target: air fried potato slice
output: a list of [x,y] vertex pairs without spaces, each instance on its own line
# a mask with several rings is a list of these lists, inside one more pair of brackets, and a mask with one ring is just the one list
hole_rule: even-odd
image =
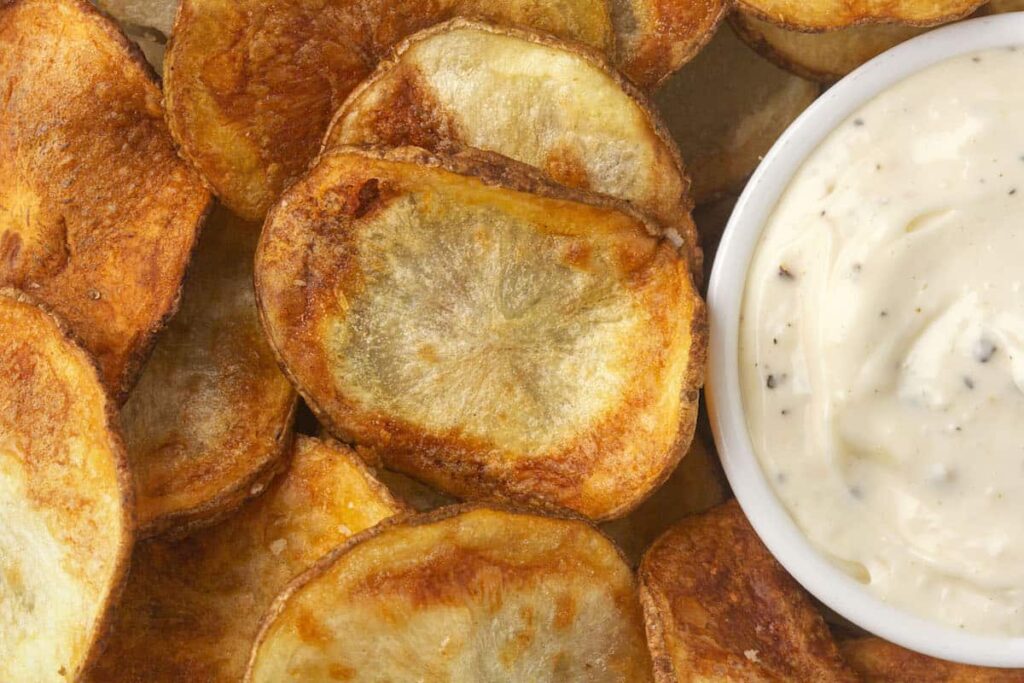
[[599,520],[627,513],[668,476],[692,436],[703,373],[705,326],[703,304],[695,292],[685,263],[668,241],[651,236],[655,230],[620,202],[551,184],[536,170],[492,154],[472,150],[440,158],[413,147],[377,152],[342,148],[324,155],[306,178],[291,187],[268,218],[257,252],[256,284],[262,320],[280,360],[313,411],[332,434],[398,470],[458,497],[567,507]]
[[164,122],[159,90],[141,56],[113,24],[82,0],[15,0],[0,5],[0,99],[4,103],[0,121],[0,284],[24,289],[59,313],[99,363],[105,386],[120,399],[125,395],[151,345],[152,337],[176,306],[180,285],[209,197],[199,179],[178,159]]
[[574,0],[552,3],[541,0],[399,0],[331,0],[314,4],[303,0],[184,0],[174,30],[174,39],[166,58],[165,87],[169,124],[184,153],[206,177],[224,203],[246,219],[261,220],[284,188],[302,174],[316,153],[334,111],[396,41],[420,29],[462,14],[514,25],[527,25],[609,51],[613,42],[610,15],[604,1]]
[[661,537],[646,553],[639,570],[640,596],[646,619],[648,641],[653,658],[657,683],[700,681],[719,683],[740,683],[790,681],[857,681],[843,662],[828,629],[808,597],[762,545],[735,500],[701,515],[685,518]]
[[724,502],[728,496],[728,489],[716,454],[698,431],[687,453],[665,483],[637,508],[624,517],[601,524],[602,531],[615,541],[634,565],[638,563],[643,553],[651,543],[680,518],[705,511]]
[[1004,669],[970,666],[937,659],[904,649],[896,645],[875,637],[866,637],[840,642],[840,648],[845,659],[865,683],[904,683],[910,681],[918,681],[928,683],[1020,683],[1024,678],[1024,670]]
[[809,31],[826,31],[873,23],[895,23],[918,26],[932,26],[963,18],[984,4],[985,0],[736,0],[740,10],[785,28]]
[[819,94],[820,86],[793,75],[765,61],[739,39],[724,25],[705,50],[670,79],[655,95],[655,102],[665,118],[669,130],[679,145],[692,178],[692,193],[697,204],[709,202],[740,187],[781,133]]
[[483,508],[451,507],[418,516],[386,522],[357,537],[330,554],[283,592],[269,613],[253,651],[246,680],[252,683],[352,681],[448,681],[497,681],[541,683],[545,681],[634,682],[650,681],[651,669],[631,572],[612,543],[585,522]]
[[245,223],[218,206],[208,220],[187,277],[180,309],[159,339],[121,415],[136,488],[138,525],[146,536],[170,528],[178,530],[209,522],[238,506],[244,499],[257,492],[284,466],[297,395],[279,368],[260,325],[253,290],[253,258],[260,227]]
[[0,679],[8,683],[73,682],[90,663],[107,626],[109,611],[121,588],[132,543],[131,485],[121,441],[115,430],[116,417],[91,358],[71,340],[61,324],[21,294],[7,288],[0,291],[0,529]]
[[400,507],[349,448],[299,435],[289,469],[271,484],[266,491],[224,522],[177,541],[156,539],[140,544],[133,557],[131,574],[114,622],[109,643],[91,679],[97,683],[175,683],[193,681],[208,683],[236,683],[241,680],[260,619],[278,592],[324,554],[358,532],[399,511]]
[[767,59],[801,77],[825,83],[835,81],[881,53],[929,29],[895,24],[880,24],[859,26],[821,33],[811,33],[789,30],[742,12],[734,12],[729,19],[738,35],[749,45]]
[[695,232],[689,213],[688,183],[675,144],[647,100],[594,53],[549,37],[457,19],[419,33],[399,44],[392,57],[382,62],[373,75],[357,88],[338,112],[325,139],[324,149],[343,145],[417,146],[437,151],[456,144],[495,152],[539,168],[558,183],[626,199],[686,240],[694,264],[699,263]]

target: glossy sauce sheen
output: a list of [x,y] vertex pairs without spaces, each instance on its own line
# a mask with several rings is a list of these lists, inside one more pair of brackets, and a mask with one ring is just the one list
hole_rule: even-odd
[[811,541],[826,555],[886,601],[919,615],[979,634],[1024,635],[1024,211],[1024,48],[989,51],[958,57],[925,70],[876,97],[834,131],[797,172],[769,220],[748,275],[740,334],[741,380],[749,430],[758,457],[776,493]]

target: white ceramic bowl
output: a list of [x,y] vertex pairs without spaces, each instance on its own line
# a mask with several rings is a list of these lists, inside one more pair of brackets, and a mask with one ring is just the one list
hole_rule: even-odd
[[[1024,12],[981,18],[938,29],[893,48],[852,73],[831,88],[788,128],[761,163],[736,205],[717,252],[709,284],[710,358],[707,398],[715,438],[729,482],[752,525],[774,556],[806,589],[831,609],[868,631],[907,648],[936,657],[972,664],[1006,667],[1024,667],[1024,639],[975,635],[919,617],[885,603],[818,553],[801,532],[774,493],[762,471],[750,441],[742,404],[738,362],[739,319],[748,267],[767,219],[795,172],[831,131],[870,99],[910,75],[953,56],[985,49],[1024,45]],[[1008,83],[1006,87],[1021,87],[1021,83]]]

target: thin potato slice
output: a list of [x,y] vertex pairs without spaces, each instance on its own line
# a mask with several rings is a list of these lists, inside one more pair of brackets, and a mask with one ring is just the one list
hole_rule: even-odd
[[614,540],[634,565],[638,563],[643,553],[651,543],[673,524],[683,517],[705,511],[724,502],[728,496],[728,489],[716,453],[699,434],[694,439],[688,452],[665,483],[649,498],[625,517],[602,524],[601,530]]
[[698,680],[719,683],[740,683],[790,681],[857,681],[840,657],[837,646],[809,598],[763,546],[734,500],[702,515],[686,518],[661,537],[647,552],[640,566],[640,596],[646,618],[648,641],[654,659],[655,679],[660,683]]
[[17,0],[0,4],[0,92],[4,108],[0,120],[0,283],[28,291],[64,317],[87,350],[97,358],[105,385],[118,399],[123,398],[150,348],[153,336],[176,307],[180,285],[209,197],[198,178],[178,158],[164,122],[159,90],[140,56],[115,26],[82,0]]
[[785,28],[809,31],[826,31],[873,23],[895,23],[918,26],[933,26],[965,17],[983,4],[986,0],[736,0],[740,10]]
[[1004,669],[970,666],[941,660],[910,651],[878,638],[866,637],[842,642],[840,647],[844,657],[865,683],[904,683],[912,681],[926,683],[1021,683],[1024,679],[1024,670]]
[[825,83],[837,80],[879,54],[911,38],[926,32],[927,28],[890,24],[858,26],[822,33],[811,33],[789,30],[742,12],[734,12],[730,20],[738,35],[749,45],[767,59],[801,77]]
[[236,683],[241,679],[261,615],[267,610],[276,594],[329,550],[401,509],[383,486],[375,480],[358,458],[346,447],[299,436],[289,470],[271,484],[267,491],[226,521],[178,541],[153,540],[139,545],[134,555],[128,584],[117,612],[108,646],[91,679],[97,683],[177,683],[181,682]]
[[542,0],[400,0],[330,0],[313,4],[303,0],[183,0],[166,63],[165,86],[169,124],[184,153],[206,177],[224,203],[245,218],[261,220],[283,189],[305,171],[326,131],[333,112],[395,42],[413,32],[455,16],[473,16],[515,25],[527,25],[607,50],[612,45],[611,20],[605,3],[591,0],[563,0],[555,4]]
[[625,74],[643,88],[653,88],[695,56],[713,36],[717,27],[733,5],[730,0],[611,0],[612,18],[618,44],[616,61]]
[[307,177],[290,188],[267,221],[257,253],[256,284],[263,322],[280,360],[318,418],[336,437],[359,445],[370,457],[458,497],[521,502],[550,507],[567,507],[599,520],[627,513],[668,476],[692,436],[703,373],[705,326],[703,305],[675,248],[622,203],[551,184],[536,170],[494,155],[472,150],[440,159],[414,147],[383,152],[340,148],[323,156]]
[[1001,13],[1024,11],[1024,0],[990,0],[982,9],[986,14]]
[[592,53],[551,38],[457,19],[417,34],[398,45],[393,56],[379,65],[377,71],[356,89],[337,114],[324,142],[325,150],[342,145],[418,146],[436,151],[457,144],[499,153],[539,168],[558,183],[578,188],[592,190],[630,201],[667,228],[674,229],[685,239],[695,268],[699,262],[695,231],[689,212],[688,184],[676,146],[645,98]]
[[0,425],[0,678],[4,683],[74,682],[91,661],[107,626],[109,611],[121,588],[132,543],[131,485],[121,441],[115,430],[116,417],[91,358],[71,340],[60,323],[13,289],[0,291]]
[[489,681],[542,683],[546,681],[633,682],[650,681],[651,670],[631,573],[612,543],[583,521],[542,517],[510,511],[455,507],[379,525],[328,555],[280,596],[268,615],[254,648],[246,680],[255,683],[352,681]]
[[820,86],[789,73],[763,60],[724,26],[704,51],[669,80],[654,97],[672,134],[681,148],[683,157],[692,175],[692,193],[697,203],[702,204],[740,187],[781,133],[819,94]]
[[260,326],[253,289],[253,258],[260,227],[245,223],[218,207],[208,222],[190,268],[179,311],[157,343],[151,357],[122,412],[127,447],[136,485],[138,524],[146,536],[170,528],[180,530],[215,520],[261,489],[282,468],[290,440],[290,425],[298,397],[281,370]]

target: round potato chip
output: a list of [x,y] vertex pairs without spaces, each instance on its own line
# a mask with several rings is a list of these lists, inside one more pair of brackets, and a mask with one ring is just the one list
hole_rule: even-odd
[[705,317],[686,264],[669,241],[622,203],[552,184],[534,169],[479,150],[439,158],[415,147],[381,151],[340,148],[324,155],[306,178],[292,186],[268,218],[257,253],[256,280],[263,322],[281,362],[311,407],[332,434],[382,462],[457,497],[518,502],[571,509],[599,520],[625,514],[666,478],[692,437],[704,367]]
[[36,683],[76,681],[95,655],[106,628],[111,604],[120,592],[132,544],[131,485],[121,441],[115,430],[116,417],[90,357],[69,338],[62,325],[19,292],[0,289],[0,445],[0,679],[6,683]]
[[788,30],[738,10],[731,15],[730,21],[739,36],[749,45],[767,59],[801,77],[825,83],[835,81],[886,50],[928,30],[924,28],[894,24],[879,24],[859,26],[821,33],[812,33]]
[[0,4],[0,156],[0,283],[30,292],[64,318],[88,351],[97,358],[105,385],[119,400],[124,398],[152,344],[153,336],[176,307],[181,283],[210,196],[198,178],[178,157],[164,122],[160,91],[140,54],[110,21],[83,0],[14,0]]
[[145,536],[171,529],[180,531],[215,520],[260,490],[282,468],[290,440],[297,395],[280,368],[260,326],[253,288],[253,260],[260,227],[243,222],[219,207],[207,222],[186,280],[180,309],[161,336],[122,412],[125,437],[136,488],[138,525]]
[[933,26],[963,18],[985,3],[987,0],[888,0],[880,2],[876,0],[735,0],[740,10],[785,28],[808,31],[827,31],[874,23],[894,23],[919,26]]
[[591,190],[629,201],[685,240],[694,269],[700,268],[700,253],[689,209],[688,185],[676,145],[645,97],[592,52],[546,36],[460,20],[455,20],[421,32],[399,44],[392,57],[382,62],[373,75],[361,84],[338,111],[324,141],[324,150],[341,145],[417,146],[436,151],[456,144],[494,152],[541,169],[555,181],[571,187]]
[[316,560],[352,536],[403,509],[348,447],[299,435],[296,440],[290,467],[260,495],[218,526],[203,529],[185,539],[173,541],[157,539],[140,544],[133,555],[131,575],[115,617],[108,645],[90,679],[98,683],[237,683],[241,678],[262,616],[277,594],[292,580],[314,564]]
[[793,75],[764,60],[737,38],[731,30],[723,26],[705,50],[664,84],[655,96],[655,101],[680,149],[692,177],[692,193],[697,204],[703,204],[740,187],[781,133],[819,95],[820,87],[816,84]]
[[651,681],[651,668],[631,572],[612,543],[585,522],[495,509],[455,507],[379,525],[327,556],[283,593],[270,611],[254,647],[246,680],[252,683],[351,681],[496,681],[541,683],[546,681],[633,682]]

